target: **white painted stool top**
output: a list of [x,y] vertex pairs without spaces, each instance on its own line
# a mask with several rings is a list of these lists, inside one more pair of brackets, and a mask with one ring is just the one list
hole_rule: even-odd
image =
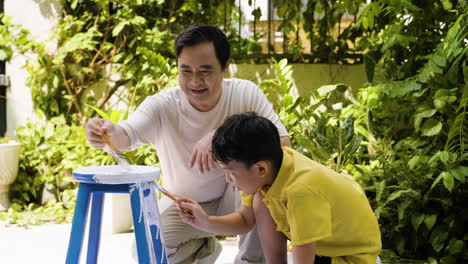
[[154,181],[158,179],[160,174],[160,169],[155,167],[139,165],[131,165],[125,168],[118,165],[104,165],[102,166],[92,166],[82,167],[75,169],[72,173],[75,180],[79,182],[99,184],[122,184],[141,183]]

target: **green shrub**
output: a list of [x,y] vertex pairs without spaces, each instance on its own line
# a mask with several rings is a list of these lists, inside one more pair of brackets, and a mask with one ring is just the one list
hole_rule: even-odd
[[[421,135],[421,130],[408,126],[409,137],[389,136],[395,132],[389,129],[396,124],[379,119],[373,119],[372,110],[382,110],[376,107],[370,110],[368,104],[368,88],[363,88],[361,96],[356,100],[349,93],[339,102],[330,99],[333,93],[341,93],[345,90],[343,85],[330,85],[322,87],[306,98],[294,95],[294,84],[291,68],[285,60],[274,64],[276,79],[264,80],[261,85],[265,92],[280,91],[281,96],[275,103],[275,108],[292,137],[293,147],[314,159],[334,168],[351,174],[364,188],[380,224],[384,249],[383,254],[384,260],[396,259],[396,261],[427,260],[431,263],[459,263],[468,260],[466,251],[468,236],[466,225],[468,221],[468,210],[465,205],[468,200],[468,192],[466,180],[468,173],[466,145],[466,126],[461,125],[467,123],[466,107],[468,102],[466,88],[464,93],[447,107],[458,109],[455,115],[448,115],[438,120],[448,125],[432,136]],[[383,109],[397,102],[399,98],[378,102]],[[395,117],[400,112],[386,112],[387,117]],[[415,100],[407,108],[417,107]],[[377,133],[388,130],[388,134]]]

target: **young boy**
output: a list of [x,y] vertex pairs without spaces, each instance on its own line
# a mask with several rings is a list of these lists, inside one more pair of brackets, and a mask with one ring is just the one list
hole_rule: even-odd
[[184,208],[181,213],[182,220],[196,228],[210,232],[232,235],[248,232],[256,222],[267,263],[287,263],[287,240],[291,240],[294,263],[314,263],[316,255],[330,257],[333,264],[356,263],[376,264],[381,247],[379,226],[366,197],[359,185],[350,177],[339,174],[287,147],[281,148],[279,135],[277,129],[269,120],[250,112],[231,116],[217,130],[212,140],[213,157],[225,171],[227,180],[242,191],[242,208],[237,212],[223,216],[208,216],[198,203],[188,198],[177,199],[178,208]]

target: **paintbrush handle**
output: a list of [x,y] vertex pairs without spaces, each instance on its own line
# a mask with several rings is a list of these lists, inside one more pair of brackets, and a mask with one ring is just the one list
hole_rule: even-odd
[[[162,193],[171,199],[172,199],[175,203],[177,198],[172,194],[161,186],[160,184],[156,183],[156,188]],[[181,208],[183,211],[191,214],[191,210],[187,208]]]
[[111,149],[115,151],[119,151],[119,150],[112,142],[107,134],[103,133],[102,136],[102,137],[106,143]]
[[160,185],[157,183],[156,182],[156,186],[159,191],[174,201],[176,201],[176,197],[171,193],[164,188]]
[[164,194],[174,201],[176,201],[176,197],[166,190],[162,193]]
[[[110,138],[103,130],[103,134],[101,136],[109,147],[113,150],[115,151],[119,151],[119,149],[114,145],[110,139]],[[98,127],[102,129],[102,128],[98,123]]]

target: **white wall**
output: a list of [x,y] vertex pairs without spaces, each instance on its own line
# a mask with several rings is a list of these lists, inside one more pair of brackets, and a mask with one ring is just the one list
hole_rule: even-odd
[[[54,41],[50,41],[53,26],[58,20],[58,15],[60,11],[60,5],[57,3],[50,3],[49,1],[35,0],[5,0],[4,5],[5,15],[12,17],[12,23],[19,24],[24,28],[30,31],[30,35],[36,40],[47,42],[47,50],[54,50],[56,46]],[[6,65],[6,73],[10,78],[10,85],[7,89],[7,135],[12,137],[14,131],[17,127],[25,124],[28,118],[34,118],[32,101],[30,89],[26,86],[25,82],[28,75],[27,71],[23,67],[29,55],[24,56],[15,54],[12,58]]]

